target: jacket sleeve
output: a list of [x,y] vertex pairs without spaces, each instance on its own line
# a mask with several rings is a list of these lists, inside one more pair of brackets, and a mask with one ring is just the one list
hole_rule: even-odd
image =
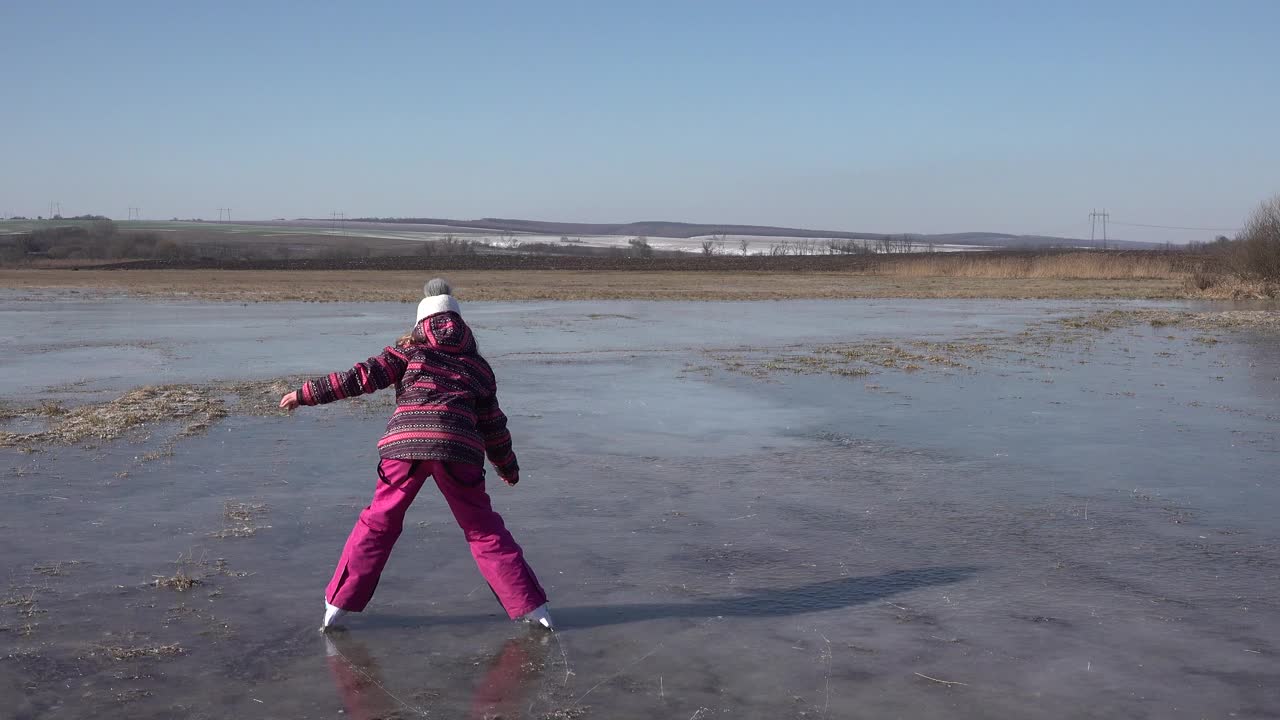
[[503,480],[518,477],[519,469],[517,459],[512,448],[512,439],[507,427],[508,420],[499,405],[496,395],[491,395],[477,403],[477,428],[484,439],[487,457]]
[[387,347],[381,355],[372,357],[346,371],[333,373],[307,381],[296,393],[297,401],[303,405],[318,405],[383,389],[397,383],[402,377],[408,365],[408,356],[397,348]]

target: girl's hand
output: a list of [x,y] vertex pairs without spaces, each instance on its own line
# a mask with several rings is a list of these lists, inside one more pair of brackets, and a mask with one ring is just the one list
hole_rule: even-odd
[[280,408],[288,411],[291,411],[298,407],[299,405],[295,392],[290,392],[282,396],[279,405]]

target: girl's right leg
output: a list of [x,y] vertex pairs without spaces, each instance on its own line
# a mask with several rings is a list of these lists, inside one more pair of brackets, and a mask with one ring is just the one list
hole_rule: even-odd
[[381,459],[379,466],[379,477],[372,502],[362,512],[349,536],[332,579],[326,591],[326,602],[342,610],[358,612],[364,609],[372,597],[389,556],[402,530],[405,514],[431,470],[431,463],[389,459]]

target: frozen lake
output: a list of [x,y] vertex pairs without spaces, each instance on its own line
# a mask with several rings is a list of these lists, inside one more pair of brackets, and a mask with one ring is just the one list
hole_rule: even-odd
[[[552,638],[511,624],[498,611],[441,499],[422,493],[371,606],[328,644],[317,631],[323,589],[352,522],[374,485],[375,445],[389,407],[382,401],[304,409],[292,417],[230,416],[191,438],[166,425],[91,448],[1,449],[0,564],[7,582],[0,611],[0,704],[16,717],[501,718],[1130,718],[1277,717],[1280,707],[1280,340],[1273,336],[1139,325],[1048,342],[1055,320],[1113,308],[1176,307],[1168,304],[895,300],[745,303],[545,303],[464,305],[464,312],[495,368],[523,469],[520,486],[489,489],[547,590],[562,631]],[[0,296],[0,397],[10,404],[104,401],[138,385],[260,379],[341,369],[376,352],[411,325],[409,304],[206,304],[11,292]],[[857,376],[776,372],[777,360],[829,344],[976,343],[996,346],[978,358],[911,371],[878,365]],[[179,572],[199,583],[179,591],[152,585]]]

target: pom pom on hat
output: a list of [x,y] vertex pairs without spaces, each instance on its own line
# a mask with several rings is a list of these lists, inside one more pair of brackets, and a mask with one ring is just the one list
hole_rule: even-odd
[[448,282],[441,278],[433,278],[424,285],[424,298],[418,305],[415,322],[419,323],[429,316],[445,312],[451,312],[460,314],[460,306],[451,294],[452,290]]
[[424,297],[431,297],[439,295],[452,295],[452,291],[448,282],[442,278],[437,277],[430,280],[424,284]]

